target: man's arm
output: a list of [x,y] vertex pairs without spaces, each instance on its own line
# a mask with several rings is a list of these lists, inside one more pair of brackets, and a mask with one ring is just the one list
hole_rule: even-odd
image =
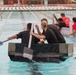
[[43,35],[42,34],[39,29],[39,26],[37,25],[35,26],[39,35]]
[[54,17],[57,22],[58,22],[58,20],[56,16],[55,15],[54,13],[53,15]]
[[30,34],[40,39],[44,39],[47,38],[43,35],[39,35],[32,32],[30,32]]
[[8,40],[11,40],[17,38],[17,35],[12,35],[14,36],[8,37]]
[[[54,23],[54,18],[53,21],[53,25],[57,27],[58,30],[60,30],[60,27],[58,26]],[[57,17],[56,17],[54,13],[53,16],[58,23],[59,24]]]

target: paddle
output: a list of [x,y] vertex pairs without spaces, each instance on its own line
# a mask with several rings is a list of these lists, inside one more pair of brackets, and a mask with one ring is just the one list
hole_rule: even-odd
[[7,40],[1,41],[0,40],[0,45],[4,45],[2,44],[6,42],[9,41],[8,38]]
[[[29,48],[32,47],[31,46],[32,36],[31,34],[29,40],[28,48],[26,47],[24,47],[23,56],[25,58],[27,58],[33,62],[34,62],[36,61],[32,60],[33,56],[33,50]],[[32,23],[31,31],[33,31],[34,27],[34,25]]]

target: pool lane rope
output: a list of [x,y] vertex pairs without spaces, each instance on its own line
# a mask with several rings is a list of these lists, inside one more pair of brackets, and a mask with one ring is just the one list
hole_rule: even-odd
[[31,11],[30,12],[36,19],[40,21],[38,17]]
[[0,12],[0,22],[2,20],[2,16],[3,12]]
[[23,26],[25,27],[26,24],[24,15],[22,11],[20,11],[22,23]]
[[7,19],[4,24],[3,24],[1,29],[0,30],[0,37],[2,33],[2,32],[6,25],[8,21],[12,14],[12,12],[10,12],[10,13],[7,18]]

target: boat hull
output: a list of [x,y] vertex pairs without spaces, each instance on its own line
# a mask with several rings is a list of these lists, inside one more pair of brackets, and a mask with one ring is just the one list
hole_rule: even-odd
[[[34,58],[30,59],[23,57],[24,49],[24,48],[28,46],[29,45],[18,43],[9,43],[8,48],[8,53],[9,57],[12,61],[27,62],[31,62],[33,60],[37,62],[57,62],[64,61],[69,57],[73,55],[73,44],[67,44],[63,43],[57,44],[46,44],[40,45],[36,44],[32,45],[30,49],[33,50],[33,55],[32,53],[33,57]],[[29,50],[28,47],[27,49]]]

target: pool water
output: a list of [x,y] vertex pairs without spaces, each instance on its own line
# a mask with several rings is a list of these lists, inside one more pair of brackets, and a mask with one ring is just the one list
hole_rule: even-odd
[[[30,63],[24,62],[15,62],[11,61],[8,55],[8,43],[11,42],[16,42],[14,43],[19,42],[20,44],[20,39],[16,40],[18,39],[7,41],[9,42],[6,42],[2,45],[0,45],[0,75],[76,75],[75,73],[76,71],[76,58],[75,60],[76,52],[76,37],[65,37],[67,43],[71,43],[74,44],[74,50],[73,57],[69,57],[66,61],[59,63],[44,63],[40,62],[40,63],[37,62],[33,63],[35,62]],[[49,13],[50,12],[41,11],[44,12],[44,13],[48,15],[46,16],[45,15],[41,14],[41,12],[36,11],[34,12],[33,11],[33,14],[31,12],[13,12],[10,18],[7,20],[7,18],[10,13],[11,12],[4,12],[0,15],[2,15],[2,20],[0,22],[0,40],[3,40],[1,41],[8,39],[6,38],[23,30],[24,30],[25,26],[26,28],[26,23],[31,22],[40,24],[40,22],[41,18],[45,17],[49,20],[49,24],[51,22],[49,18],[47,16],[51,16],[50,17],[52,16],[49,14],[46,13]],[[71,13],[70,14],[66,14],[71,18],[72,18],[76,12],[75,11],[71,11]],[[62,11],[57,11],[59,13],[56,15],[59,15]],[[6,19],[7,21],[7,22],[5,25]],[[53,12],[51,11],[50,11],[51,13]],[[64,11],[64,12],[68,12],[66,11]],[[35,16],[33,15],[34,14],[35,14]],[[55,12],[56,14],[56,10]]]

